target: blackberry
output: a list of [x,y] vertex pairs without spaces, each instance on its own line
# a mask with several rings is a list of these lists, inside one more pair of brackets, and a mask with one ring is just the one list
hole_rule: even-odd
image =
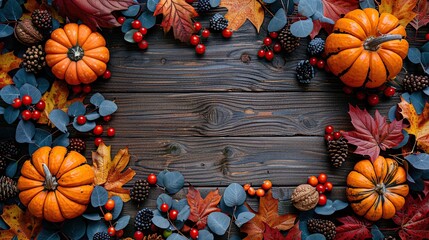
[[12,140],[8,141],[4,141],[0,143],[0,155],[3,155],[8,156],[12,158],[14,158],[18,156],[19,152],[18,146],[16,142]]
[[0,202],[2,202],[10,198],[15,197],[18,193],[17,185],[15,181],[10,178],[6,176],[1,176],[0,179]]
[[69,151],[75,151],[80,153],[84,152],[86,148],[86,144],[85,143],[82,139],[78,138],[70,138],[69,142],[69,146],[68,147]]
[[9,160],[5,157],[7,156],[2,155],[0,155],[0,175],[2,175],[7,166],[7,162]]
[[216,31],[221,31],[228,27],[228,21],[222,14],[218,13],[216,13],[209,21],[210,28]]
[[323,53],[325,46],[325,42],[323,39],[319,38],[313,38],[309,43],[307,47],[307,51],[311,54],[309,55],[315,56],[319,55],[322,53]]
[[328,155],[332,165],[337,168],[341,166],[343,162],[345,162],[348,156],[348,147],[347,140],[342,137],[337,140],[328,141],[327,143]]
[[45,31],[43,30],[48,30],[52,28],[52,17],[50,13],[46,10],[37,9],[35,10],[34,10],[31,16],[32,18],[32,23],[40,30]]
[[154,215],[152,211],[151,210],[147,208],[144,208],[138,212],[135,218],[135,226],[136,230],[141,231],[143,231],[149,229],[151,225],[153,216]]
[[312,78],[314,78],[315,74],[315,71],[313,67],[309,62],[308,60],[300,60],[302,61],[298,62],[296,70],[296,75],[299,82],[303,84],[309,84]]
[[211,9],[210,0],[198,0],[197,5],[197,11],[200,13],[204,13],[210,10]]
[[307,223],[307,226],[310,233],[319,233],[323,234],[326,238],[327,240],[331,240],[335,238],[336,232],[335,228],[336,228],[335,224],[332,221],[320,219],[309,219]]
[[289,25],[285,27],[279,32],[278,39],[281,45],[283,50],[287,53],[290,53],[294,51],[300,44],[300,38],[293,36],[290,30],[290,29]]
[[132,200],[138,203],[141,203],[145,201],[143,200],[146,200],[149,194],[149,188],[150,190],[149,183],[144,179],[138,179],[134,184],[132,190],[131,188],[130,196]]
[[94,240],[110,240],[110,237],[108,233],[106,232],[98,232],[94,234],[93,239]]
[[29,47],[23,55],[23,62],[22,62],[24,69],[25,67],[26,72],[31,72],[35,74],[37,74],[46,64],[45,57],[45,53],[43,49],[42,45],[34,45],[30,47]]
[[419,91],[429,86],[429,78],[428,76],[409,74],[411,75],[406,75],[403,81],[403,86],[406,91],[410,92],[414,92]]

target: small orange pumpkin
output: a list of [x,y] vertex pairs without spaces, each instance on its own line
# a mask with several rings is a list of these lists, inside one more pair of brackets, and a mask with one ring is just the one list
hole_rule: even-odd
[[73,85],[77,85],[82,83],[87,84],[94,81],[106,71],[106,64],[109,60],[109,50],[105,47],[106,42],[103,36],[97,32],[92,32],[90,28],[83,24],[69,23],[64,26],[64,28],[58,28],[52,32],[51,37],[45,44],[46,60],[47,63],[52,69],[53,74],[60,79],[65,79],[68,84]]
[[359,161],[354,167],[354,170],[349,173],[347,177],[347,185],[346,194],[352,208],[358,216],[364,216],[367,220],[376,221],[381,218],[386,219],[392,218],[398,210],[402,208],[405,202],[405,198],[408,194],[409,190],[409,186],[405,183],[407,174],[404,168],[400,167],[396,161],[392,159],[380,156],[373,162],[366,160]]
[[86,210],[87,206],[90,201],[90,197],[93,190],[94,176],[94,171],[86,162],[86,158],[79,153],[74,151],[67,153],[67,148],[59,146],[53,148],[47,147],[41,147],[32,155],[32,159],[25,162],[21,170],[21,176],[18,180],[19,197],[21,201],[28,209],[32,215],[53,222],[59,222],[79,216]]
[[325,43],[325,52],[327,56],[327,64],[331,72],[338,76],[347,85],[351,87],[360,87],[375,88],[380,86],[388,80],[393,78],[401,71],[403,62],[402,61],[407,55],[409,46],[408,42],[404,39],[407,35],[404,27],[400,25],[398,20],[394,15],[387,13],[383,13],[380,15],[378,11],[372,8],[367,8],[363,10],[357,9],[350,12],[336,22],[333,29],[333,33],[328,36]]

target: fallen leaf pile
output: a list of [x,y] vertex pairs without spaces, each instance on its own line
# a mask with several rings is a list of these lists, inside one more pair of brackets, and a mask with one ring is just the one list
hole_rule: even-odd
[[187,220],[193,221],[196,225],[198,229],[202,229],[206,228],[208,215],[213,212],[219,212],[222,210],[217,207],[222,197],[219,193],[218,189],[210,191],[204,199],[201,196],[199,191],[192,186],[190,186],[187,195],[187,200],[190,207],[190,214]]
[[410,134],[414,135],[417,142],[418,147],[426,152],[429,152],[429,103],[426,103],[422,113],[418,115],[413,105],[401,98],[401,102],[397,105],[400,107],[402,116],[407,119],[410,125],[404,129]]
[[19,67],[22,61],[22,59],[15,56],[13,52],[7,52],[9,53],[0,54],[0,89],[7,85],[13,84],[12,77],[9,76],[8,72]]
[[16,236],[17,236],[17,239],[34,239],[41,229],[42,225],[42,219],[38,219],[31,215],[28,211],[24,211],[16,205],[5,205],[1,217],[4,221],[11,228],[7,230],[0,230],[0,240],[9,240]]
[[220,7],[224,7],[228,9],[228,11],[225,17],[229,22],[228,28],[234,31],[239,29],[248,19],[256,28],[258,32],[264,20],[264,11],[260,1],[256,0],[222,0],[220,3]]
[[405,27],[412,21],[417,14],[412,10],[416,7],[418,0],[382,0],[380,5],[379,6],[379,12],[382,13],[390,13],[398,18],[401,25]]

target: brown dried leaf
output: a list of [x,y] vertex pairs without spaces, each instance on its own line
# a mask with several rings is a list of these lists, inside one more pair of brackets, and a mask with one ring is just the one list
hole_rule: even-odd
[[379,6],[379,12],[382,13],[390,13],[398,18],[401,25],[405,27],[409,24],[408,23],[412,21],[417,14],[412,10],[416,7],[418,0],[381,0],[381,4]]
[[255,26],[259,33],[259,31],[264,19],[264,10],[259,0],[222,0],[219,7],[224,7],[228,9],[228,11],[225,17],[229,22],[228,28],[232,30],[237,30],[244,24],[247,19]]
[[427,0],[418,0],[418,3],[415,9],[414,10],[417,14],[417,16],[410,22],[411,26],[412,26],[417,30],[421,27],[422,27],[429,23],[429,5]]
[[417,142],[417,146],[426,152],[429,152],[429,103],[426,103],[422,113],[418,115],[413,105],[402,98],[401,101],[398,105],[400,107],[402,116],[407,119],[410,125],[406,128],[404,128],[408,133],[415,136]]
[[19,239],[34,239],[39,232],[42,226],[42,220],[34,217],[28,211],[24,211],[16,205],[4,205],[3,212],[1,216],[4,221],[11,228],[7,230],[0,230],[0,240],[11,240],[15,235]]
[[8,76],[8,72],[19,67],[22,61],[22,59],[15,56],[13,52],[14,51],[3,54],[0,54],[0,89],[7,85],[13,84],[12,77]]
[[218,212],[222,210],[217,207],[222,197],[219,193],[219,190],[210,191],[204,199],[201,196],[199,191],[192,186],[190,186],[187,195],[187,200],[190,207],[190,214],[188,218],[189,220],[194,222],[198,229],[202,229],[206,228],[208,215],[213,212]]

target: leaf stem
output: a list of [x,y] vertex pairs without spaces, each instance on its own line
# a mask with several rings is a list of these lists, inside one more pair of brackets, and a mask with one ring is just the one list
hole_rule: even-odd
[[266,11],[273,17],[274,17],[274,15],[265,5],[262,1],[263,0],[258,0],[258,1],[265,10]]
[[173,227],[178,233],[179,234],[186,238],[187,238],[175,225],[171,220],[168,215],[167,213],[167,218],[170,223],[170,225],[174,226]]
[[230,222],[228,229],[228,233],[227,238],[229,240],[230,238],[232,223],[235,218],[235,214],[237,207],[238,206],[234,206],[234,208]]

